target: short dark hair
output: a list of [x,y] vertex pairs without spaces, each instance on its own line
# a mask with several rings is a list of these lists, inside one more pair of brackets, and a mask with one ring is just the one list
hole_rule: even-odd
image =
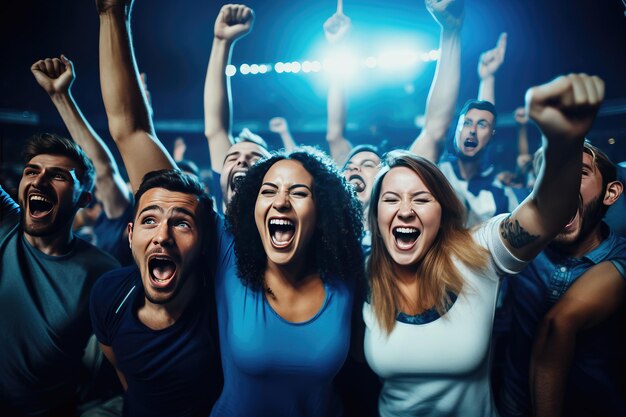
[[362,284],[364,278],[364,263],[360,242],[363,230],[361,206],[352,187],[348,184],[330,158],[317,149],[303,146],[290,153],[276,152],[252,166],[240,184],[228,207],[226,218],[228,228],[233,234],[239,276],[243,283],[256,290],[262,288],[267,259],[255,221],[254,212],[257,197],[266,173],[279,160],[292,160],[300,162],[314,180],[313,194],[316,210],[316,227],[310,246],[313,265],[320,274]]
[[140,198],[150,189],[159,188],[174,192],[179,192],[196,196],[201,206],[203,214],[205,211],[209,218],[212,208],[212,200],[205,191],[203,186],[197,178],[191,175],[178,170],[159,170],[146,173],[135,195],[134,208],[134,218],[137,214]]
[[200,176],[200,171],[198,165],[194,162],[190,160],[184,159],[182,160],[177,162],[177,165],[180,170],[187,173],[194,175],[199,178]]
[[362,144],[352,148],[349,154],[348,154],[342,167],[342,169],[346,169],[345,168],[351,159],[355,155],[362,152],[370,152],[375,154],[382,160],[383,158],[379,149],[377,146],[369,144]]
[[497,112],[494,104],[488,101],[484,100],[470,99],[464,105],[460,112],[460,116],[466,115],[469,110],[473,109],[484,110],[492,113],[494,118],[492,127],[495,127],[497,119]]
[[28,138],[22,152],[24,163],[28,163],[35,157],[42,154],[57,155],[65,156],[69,158],[77,164],[77,177],[85,192],[92,192],[95,181],[95,169],[92,162],[79,145],[73,141],[64,137],[50,133],[37,133]]

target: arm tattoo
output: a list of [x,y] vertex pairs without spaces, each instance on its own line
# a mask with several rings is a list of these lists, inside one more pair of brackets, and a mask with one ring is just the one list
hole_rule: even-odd
[[502,237],[508,241],[513,248],[519,249],[533,242],[539,238],[539,235],[532,235],[529,233],[520,225],[518,220],[512,221],[511,219],[511,215],[510,215],[500,223],[500,228]]

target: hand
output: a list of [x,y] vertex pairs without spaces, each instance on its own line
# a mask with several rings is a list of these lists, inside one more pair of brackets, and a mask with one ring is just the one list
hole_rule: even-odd
[[504,61],[507,41],[507,33],[501,33],[498,39],[497,44],[494,48],[483,53],[481,55],[479,59],[478,72],[480,79],[491,77],[496,73],[501,65]]
[[119,8],[123,8],[126,15],[128,15],[132,6],[133,0],[96,0],[96,6],[98,13],[102,14],[112,9]]
[[444,29],[449,30],[459,30],[461,29],[464,17],[464,0],[425,0],[425,4],[427,9],[440,26]]
[[531,88],[526,92],[526,109],[530,119],[534,121],[548,140],[582,140],[590,129],[604,97],[605,86],[603,80],[596,76],[591,76],[584,74],[571,74],[566,76],[561,76],[543,85]]
[[214,30],[214,36],[219,39],[230,41],[235,41],[245,36],[251,31],[255,16],[253,10],[247,6],[230,4],[222,7],[215,23]]
[[67,94],[75,78],[73,66],[70,60],[63,55],[59,58],[49,58],[35,62],[31,67],[31,71],[39,85],[50,95],[57,94]]
[[529,119],[528,120],[528,116],[524,107],[518,107],[514,112],[514,118],[517,123],[522,126],[527,124]]
[[269,120],[269,127],[270,131],[279,134],[284,134],[288,132],[288,125],[287,120],[281,117],[275,117]]
[[334,44],[339,42],[344,39],[346,35],[349,31],[351,26],[351,19],[342,13],[338,12],[333,14],[330,18],[326,20],[323,26],[326,39],[329,43]]
[[175,141],[173,151],[173,157],[176,162],[178,162],[184,160],[184,156],[186,151],[186,144],[183,138],[182,137],[178,137]]

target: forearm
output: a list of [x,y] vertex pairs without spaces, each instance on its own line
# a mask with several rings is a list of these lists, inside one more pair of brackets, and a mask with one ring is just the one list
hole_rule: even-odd
[[120,175],[116,161],[106,145],[94,130],[82,113],[69,91],[65,93],[57,93],[50,96],[72,138],[85,152],[92,161],[96,171],[96,186],[99,190],[99,196],[102,200],[103,207],[108,218],[118,217],[130,202],[126,185]]
[[225,73],[225,69],[229,62],[233,45],[231,41],[214,38],[208,65],[204,89],[204,101],[205,135],[207,139],[210,152],[212,169],[217,172],[221,172],[223,161],[232,143],[231,138],[232,115],[230,96],[230,82]]
[[518,155],[525,155],[529,154],[528,136],[527,125],[523,124],[519,126],[518,131]]
[[100,62],[100,75],[102,94],[107,115],[111,134],[116,141],[120,141],[137,131],[143,131],[154,136],[154,131],[149,114],[148,106],[140,86],[140,79],[132,47],[132,43],[130,35],[130,18],[125,15],[123,10],[114,8],[100,14],[100,35],[99,40]]
[[289,131],[280,134],[281,139],[283,144],[283,146],[286,152],[290,152],[294,150],[297,146],[297,145],[294,140]]
[[337,165],[342,165],[353,146],[344,138],[344,132],[347,115],[347,107],[344,82],[339,75],[331,75],[331,79],[329,85],[327,100],[327,128],[326,137],[331,156]]
[[439,159],[441,146],[453,117],[459,91],[461,62],[460,61],[461,49],[460,28],[456,30],[441,30],[440,55],[427,101],[424,127],[422,132],[411,147],[411,151],[436,163]]
[[562,415],[562,407],[566,389],[567,377],[575,347],[575,333],[565,328],[559,328],[548,322],[540,329],[534,346],[530,369],[530,389],[535,417],[556,417]]
[[117,145],[126,167],[133,191],[138,189],[144,175],[148,172],[161,169],[176,169],[176,165],[155,135],[147,104],[140,86],[140,80],[132,48],[130,33],[130,20],[121,8],[114,8],[100,14],[100,34],[99,43],[101,88],[108,119],[110,132]]
[[495,105],[495,77],[492,75],[481,79],[479,86],[478,99],[490,102]]

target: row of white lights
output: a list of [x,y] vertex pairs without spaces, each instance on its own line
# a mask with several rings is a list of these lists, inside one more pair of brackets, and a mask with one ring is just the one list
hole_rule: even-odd
[[[233,65],[227,65],[226,70],[226,75],[230,77],[234,76],[239,71],[243,75],[250,75],[265,74],[269,72],[284,73],[316,73],[322,71],[332,71],[344,63],[327,59],[322,62],[316,60],[308,61],[278,62],[274,64],[241,64],[238,69]],[[360,66],[372,69],[379,67],[384,68],[405,67],[413,65],[418,62],[424,62],[435,61],[439,58],[440,50],[432,50],[428,52],[419,53],[415,52],[402,52],[381,54],[379,57],[370,56],[360,62]],[[359,63],[348,62],[347,65],[354,64],[359,65]]]

